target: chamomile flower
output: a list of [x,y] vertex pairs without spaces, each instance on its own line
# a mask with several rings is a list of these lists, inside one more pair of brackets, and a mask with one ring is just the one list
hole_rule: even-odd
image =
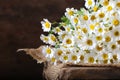
[[79,22],[79,21],[78,17],[74,16],[71,17],[71,22],[73,26],[76,26]]
[[108,6],[109,4],[109,0],[100,0],[100,4],[103,6]]
[[[66,8],[65,16],[67,16],[58,24],[52,26],[55,26],[51,28],[51,23],[46,19],[45,18],[42,22],[41,20],[42,26],[42,28],[44,32],[49,32],[48,36],[41,34],[40,38],[44,43],[49,44],[51,45],[49,46],[44,46],[42,50],[43,55],[47,58],[47,61],[55,65],[58,63],[56,62],[68,63],[77,64],[81,63],[100,64],[110,64],[119,63],[120,61],[120,16],[120,0],[85,0],[85,7],[87,8],[83,8],[79,10],[72,8]],[[49,47],[52,46],[53,48]]]
[[74,14],[78,11],[76,9],[72,8],[66,8],[65,16],[70,19],[73,15],[74,17]]
[[84,49],[91,49],[95,48],[96,43],[94,39],[92,38],[84,38],[84,39],[81,46],[83,50]]
[[115,17],[112,21],[112,23],[115,27],[120,25],[120,20],[116,18]]
[[44,43],[48,44],[49,42],[49,37],[42,34],[41,34],[40,38]]
[[95,3],[95,1],[93,0],[85,0],[85,7],[89,9],[94,7]]
[[64,64],[65,63],[69,62],[69,55],[68,54],[63,54],[60,58],[60,62],[61,60]]
[[[73,31],[72,27],[71,26],[73,25],[65,25],[67,26],[62,26],[64,27],[66,32],[70,32],[69,33]],[[74,27],[73,26],[73,28],[74,28]]]
[[63,31],[59,28],[61,27],[55,27],[57,28],[53,28],[55,29],[53,31],[57,34],[59,34]]
[[88,22],[90,17],[89,16],[89,12],[85,10],[84,9],[84,13],[80,18],[82,24],[83,24]]
[[74,37],[72,36],[66,36],[63,41],[63,45],[70,46],[74,46]]
[[62,48],[59,48],[55,49],[55,54],[54,54],[57,60],[59,60],[61,56],[62,56],[64,52],[63,53],[64,49]]
[[120,39],[118,39],[119,40],[116,40],[117,45],[120,49]]
[[117,43],[113,42],[112,42],[108,44],[107,47],[108,50],[114,53],[117,53],[119,49],[118,48]]
[[57,65],[57,59],[53,56],[53,57],[49,59],[51,60],[49,60],[51,64],[56,65]]
[[116,0],[116,4],[114,5],[116,5],[116,9],[119,10],[120,10],[120,1],[118,0]]
[[45,32],[49,32],[51,29],[51,23],[47,20],[49,19],[43,19],[43,21],[41,21],[43,31]]
[[44,46],[42,50],[43,55],[47,58],[49,58],[53,57],[54,51],[51,47],[47,46]]
[[120,38],[120,28],[119,27],[114,29],[110,32],[111,34],[111,35],[114,39],[115,40],[119,40]]
[[80,58],[79,54],[73,53],[71,54],[70,55],[70,59],[69,57],[70,60],[69,61],[75,64],[79,63],[80,61],[80,60],[79,56]]
[[49,44],[51,45],[55,45],[57,42],[58,41],[55,35],[53,34],[49,34]]
[[104,43],[105,45],[112,42],[113,40],[113,39],[110,33],[106,33],[104,36]]

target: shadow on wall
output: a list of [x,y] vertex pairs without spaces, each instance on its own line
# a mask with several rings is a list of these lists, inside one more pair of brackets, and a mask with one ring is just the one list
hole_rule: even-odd
[[9,78],[7,79],[13,78],[22,79],[26,78],[37,79],[42,80],[39,78],[42,78],[42,73],[43,65],[37,64],[35,60],[31,59],[33,58],[27,55],[22,52],[16,53],[16,50],[22,48],[36,48],[43,44],[42,41],[40,41],[39,37],[42,32],[41,27],[40,21],[44,18],[48,18],[51,22],[54,21],[59,20],[62,15],[64,14],[66,7],[73,7],[79,9],[82,5],[83,7],[83,0],[50,0],[48,3],[48,0],[0,0],[0,43],[1,41],[0,48],[0,78]]

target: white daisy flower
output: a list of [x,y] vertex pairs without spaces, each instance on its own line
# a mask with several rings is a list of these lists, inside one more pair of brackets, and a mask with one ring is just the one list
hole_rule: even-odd
[[104,44],[107,45],[107,44],[112,42],[113,40],[113,39],[110,33],[106,33],[103,37],[104,41]]
[[45,32],[49,32],[51,29],[51,23],[47,20],[49,19],[43,19],[43,21],[41,21],[43,31]]
[[72,63],[76,64],[80,62],[80,58],[79,54],[75,53],[71,53],[73,54],[70,54],[70,58],[69,59],[71,60],[68,60]]
[[49,59],[50,58],[52,58],[54,54],[54,50],[50,47],[49,46],[45,46],[42,48],[42,52],[45,57]]
[[74,16],[72,16],[70,22],[71,20],[72,25],[75,26],[79,23],[79,21],[78,17]]
[[118,47],[120,48],[120,40],[119,38],[116,42]]
[[74,46],[74,41],[75,43],[74,38],[73,36],[67,36],[63,39],[63,43],[62,41],[63,45],[70,46],[68,47],[73,46]]
[[97,55],[98,54],[96,54],[92,51],[89,53],[85,54],[85,58],[84,61],[85,63],[89,63],[92,64],[90,63],[95,64],[96,63]]
[[95,1],[93,0],[85,0],[85,7],[89,9],[94,7],[95,5]]
[[116,9],[119,10],[120,10],[120,0],[115,0],[116,2]]
[[58,49],[55,49],[55,56],[58,61],[59,59],[63,54],[64,52],[63,53],[64,49],[60,48],[56,48]]
[[69,35],[69,33],[65,31],[62,31],[62,33],[60,33],[58,38],[59,38],[60,41],[63,41],[64,38]]
[[68,54],[64,54],[60,57],[60,61],[62,61],[62,63],[66,63],[69,62],[69,55]]
[[108,50],[113,53],[117,53],[119,50],[118,45],[117,47],[117,43],[113,42],[112,42],[108,44],[107,47]]
[[110,31],[111,35],[114,39],[115,40],[119,40],[120,38],[120,27],[118,27]]
[[57,65],[57,59],[53,56],[53,57],[49,59],[51,60],[49,60],[51,64],[56,65]]
[[64,27],[66,32],[70,32],[69,33],[73,31],[73,29],[71,29],[71,25],[65,25],[67,26],[62,26]]
[[87,10],[83,9],[84,14],[80,16],[81,25],[82,24],[84,24],[89,22],[90,17],[89,16],[89,12]]
[[81,45],[82,49],[94,49],[96,45],[96,43],[94,39],[92,38],[84,38],[83,42],[82,43],[84,44]]
[[74,15],[77,11],[77,9],[71,8],[66,8],[65,16],[70,19],[73,15],[74,17]]
[[105,52],[101,52],[100,56],[98,57],[100,61],[100,63],[105,64],[109,64],[110,62],[111,57],[111,53],[110,53],[106,51]]
[[62,33],[62,29],[61,31],[60,27],[56,27],[55,29],[54,27],[54,31],[53,29],[54,33],[58,34]]
[[100,2],[99,3],[103,6],[108,6],[109,4],[109,0],[100,0]]
[[49,44],[51,45],[55,45],[58,41],[55,35],[54,34],[50,34],[48,35],[49,39]]
[[40,38],[44,43],[48,44],[49,42],[49,37],[42,34],[41,34]]

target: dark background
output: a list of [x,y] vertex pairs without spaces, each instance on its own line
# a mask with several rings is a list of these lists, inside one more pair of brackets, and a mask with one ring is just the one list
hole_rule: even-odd
[[46,18],[50,20],[51,22],[59,20],[62,15],[63,17],[66,8],[69,7],[73,7],[79,9],[81,5],[82,7],[84,4],[83,0],[0,0],[0,80],[8,79],[25,80],[23,79],[36,80],[41,80],[42,76],[43,64],[37,64],[37,62],[23,52],[21,52],[17,53],[16,50],[22,48],[36,48],[43,44],[39,37],[42,32],[41,27],[40,21],[44,18]]

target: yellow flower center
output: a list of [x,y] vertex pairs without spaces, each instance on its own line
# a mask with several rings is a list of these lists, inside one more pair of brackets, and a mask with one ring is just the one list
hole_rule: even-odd
[[107,60],[108,58],[108,54],[104,53],[102,56],[104,60]]
[[60,32],[61,31],[60,28],[56,28],[56,32]]
[[118,26],[120,22],[118,21],[120,20],[114,19],[113,21],[113,25]]
[[64,60],[68,60],[68,56],[64,56],[63,58]]
[[93,1],[92,3],[92,0],[88,0],[88,4],[89,6],[92,5]]
[[44,37],[44,41],[48,41],[48,37]]
[[116,5],[116,6],[120,8],[120,3],[119,1]]
[[111,11],[113,9],[112,6],[108,6],[107,9],[107,11]]
[[104,18],[105,15],[102,11],[99,15],[100,18]]
[[51,26],[49,22],[45,22],[45,26],[46,28],[50,28]]
[[108,60],[104,60],[103,63],[106,64],[108,63]]
[[61,56],[63,52],[62,50],[58,50],[58,53],[57,51],[58,56]]
[[105,39],[106,42],[110,42],[111,41],[111,37],[110,36],[106,36]]
[[77,56],[76,55],[72,55],[72,57],[71,57],[73,61],[76,61],[77,60]]
[[113,63],[113,59],[110,59],[110,62]]
[[78,23],[78,19],[76,18],[74,18],[74,23],[77,24]]
[[51,62],[55,62],[56,59],[53,57],[51,58]]
[[81,55],[80,58],[81,61],[85,60],[84,59],[84,55]]
[[86,42],[87,45],[92,46],[93,44],[92,40],[88,39]]
[[82,39],[82,35],[78,35],[78,39],[82,40],[80,39]]
[[100,27],[98,30],[99,33],[102,33],[103,31],[102,27],[101,29]]
[[105,6],[109,5],[109,1],[108,0],[104,0],[103,5]]
[[51,49],[49,48],[47,48],[46,51],[47,54],[51,54]]
[[69,10],[68,13],[71,17],[74,13],[72,10]]
[[95,26],[96,25],[90,24],[90,29],[93,30],[94,30]]
[[98,6],[94,6],[93,9],[94,12],[97,12],[98,8]]
[[67,31],[70,32],[71,28],[69,27],[67,27]]
[[118,47],[114,44],[112,44],[111,46],[111,50],[112,48],[113,50],[117,48]]
[[98,41],[102,40],[102,36],[96,36],[96,40]]
[[117,55],[113,55],[113,59],[116,60],[118,60]]
[[96,47],[97,51],[100,51],[104,48],[97,45]]
[[71,44],[72,42],[72,40],[71,39],[67,39],[66,42],[67,44]]
[[90,19],[92,20],[92,21],[96,19],[96,18],[93,14]]
[[120,45],[120,40],[118,40],[117,43],[118,44]]
[[84,15],[83,18],[84,20],[88,20],[88,16],[86,15]]
[[82,30],[85,34],[86,33],[89,31],[85,28],[82,28]]
[[52,41],[56,41],[56,37],[52,35],[51,34],[51,39]]
[[120,33],[118,32],[120,31],[115,31],[114,34],[114,36],[118,37]]
[[94,63],[94,58],[93,57],[89,57],[88,60],[89,63]]

